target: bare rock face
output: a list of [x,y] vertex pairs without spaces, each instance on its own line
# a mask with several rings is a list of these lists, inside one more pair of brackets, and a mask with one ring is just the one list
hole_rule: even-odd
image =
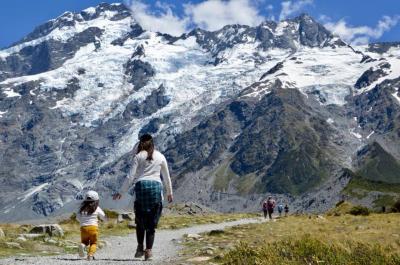
[[[307,14],[279,22],[266,21],[257,26],[227,25],[216,31],[197,29],[179,36],[146,31],[130,15],[129,8],[121,4],[101,4],[77,13],[68,12],[38,27],[19,42],[0,52],[0,221],[32,220],[69,213],[75,208],[74,203],[89,189],[98,190],[105,208],[117,208],[109,194],[118,190],[131,167],[138,137],[146,132],[154,135],[157,148],[165,154],[171,169],[177,207],[164,210],[184,214],[206,214],[212,208],[222,211],[254,211],[259,209],[259,201],[270,193],[283,201],[291,203],[293,211],[324,211],[340,199],[346,186],[357,175],[364,181],[381,181],[397,184],[396,172],[400,157],[400,95],[398,65],[398,43],[371,44],[367,47],[350,47]],[[36,228],[40,234],[63,234],[51,225]],[[390,158],[390,170],[376,170],[376,165],[383,165]]]

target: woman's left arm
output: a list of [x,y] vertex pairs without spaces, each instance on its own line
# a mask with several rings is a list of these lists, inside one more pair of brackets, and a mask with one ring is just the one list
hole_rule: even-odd
[[163,181],[166,187],[167,193],[168,202],[170,202],[171,203],[173,199],[172,185],[167,162],[164,156],[163,159],[161,166],[161,172],[163,179]]

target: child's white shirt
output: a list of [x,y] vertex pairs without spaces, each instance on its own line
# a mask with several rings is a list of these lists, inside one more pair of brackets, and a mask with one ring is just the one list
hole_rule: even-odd
[[78,209],[77,216],[78,221],[79,220],[81,228],[83,226],[98,226],[98,217],[105,221],[106,219],[106,217],[104,212],[100,207],[96,207],[98,208],[90,215],[83,214],[79,213],[79,211]]

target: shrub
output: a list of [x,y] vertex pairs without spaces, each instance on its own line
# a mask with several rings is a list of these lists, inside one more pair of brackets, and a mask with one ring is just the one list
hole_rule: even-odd
[[77,219],[76,218],[76,213],[74,213],[67,219],[62,220],[58,223],[62,225],[71,224],[75,224],[79,223]]
[[118,212],[112,210],[106,209],[104,209],[104,212],[107,218],[111,219],[115,219],[118,218],[118,214],[119,216]]
[[349,213],[353,215],[361,215],[366,216],[370,214],[371,212],[369,208],[359,205],[357,206],[355,206],[350,209]]
[[396,201],[393,205],[391,211],[394,212],[400,212],[400,199]]

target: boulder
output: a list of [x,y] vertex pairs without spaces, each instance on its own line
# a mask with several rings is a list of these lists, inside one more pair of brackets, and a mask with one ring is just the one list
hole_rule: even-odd
[[26,242],[27,240],[24,236],[20,236],[16,238],[16,240],[22,242]]
[[33,234],[20,234],[19,237],[23,237],[29,239],[33,239],[42,238],[46,236],[46,234],[35,234],[31,233]]
[[67,245],[69,246],[65,246],[65,249],[69,251],[71,251],[78,250],[78,246],[74,245]]
[[198,261],[199,263],[202,262],[209,261],[211,258],[212,257],[201,256],[197,257],[191,258],[186,261],[191,262],[197,263]]
[[46,242],[46,243],[54,245],[57,245],[58,243],[56,240],[52,239],[48,239]]
[[43,225],[39,225],[32,228],[29,233],[32,234],[47,234],[50,236],[63,236],[64,234],[64,232],[62,228],[57,224],[41,224]]
[[198,234],[193,234],[195,233],[191,234],[187,234],[186,237],[189,238],[194,239],[198,239],[202,237]]
[[8,248],[13,248],[22,249],[22,247],[19,243],[15,242],[7,242],[5,243]]
[[136,228],[136,223],[133,221],[132,221],[128,223],[128,228],[132,229]]
[[225,231],[220,229],[214,229],[216,230],[211,230],[208,234],[208,235],[213,236],[220,235],[225,233]]
[[126,213],[122,213],[118,215],[121,216],[122,220],[134,221],[135,217],[134,213],[130,212],[124,212]]
[[122,223],[124,221],[121,214],[119,214],[117,218],[117,223]]

